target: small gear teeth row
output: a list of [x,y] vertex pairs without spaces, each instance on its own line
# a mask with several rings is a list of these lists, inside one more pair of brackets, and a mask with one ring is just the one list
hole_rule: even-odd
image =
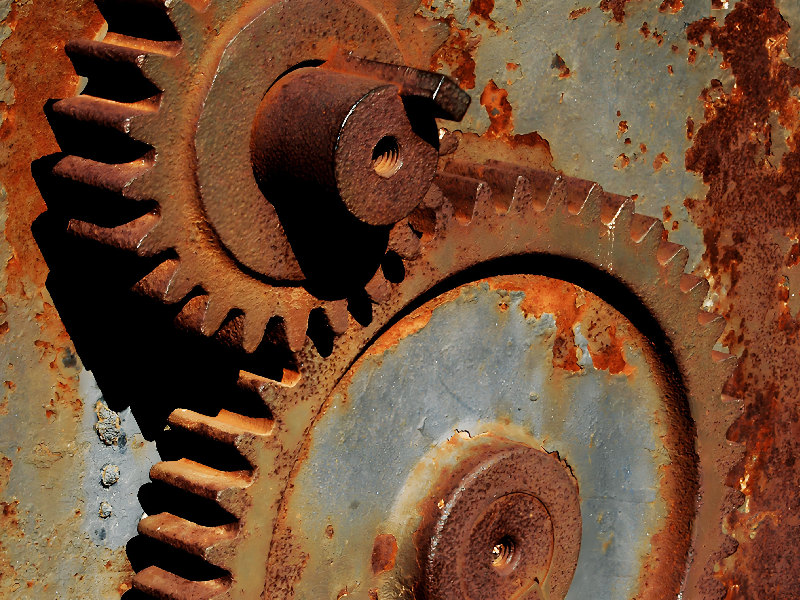
[[[239,522],[249,504],[248,489],[254,478],[254,469],[226,471],[186,458],[156,463],[150,471],[151,479],[186,493],[215,503],[232,516],[230,522],[214,526],[206,526],[167,511],[144,517],[138,525],[139,534],[187,555],[196,557],[208,565],[208,571],[223,569],[227,575],[206,580],[193,581],[171,571],[168,565],[153,565],[139,571],[134,577],[133,587],[154,597],[178,600],[208,600],[225,594],[231,583],[229,560],[240,531]],[[196,444],[213,443],[230,447],[247,459],[246,448],[256,439],[271,435],[272,419],[252,417],[222,409],[216,416],[210,416],[186,409],[175,409],[168,418],[169,427],[193,435]],[[260,378],[244,373],[240,377],[239,388],[257,394]]]

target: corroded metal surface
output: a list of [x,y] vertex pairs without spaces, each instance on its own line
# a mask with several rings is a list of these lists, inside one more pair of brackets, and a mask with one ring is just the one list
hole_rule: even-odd
[[[665,537],[692,518],[692,506],[670,503],[693,487],[691,471],[671,479],[661,477],[679,452],[682,424],[668,418],[669,386],[649,361],[657,360],[634,327],[598,297],[571,284],[542,277],[498,277],[447,292],[403,318],[378,339],[335,389],[314,427],[284,510],[293,536],[302,541],[308,557],[295,593],[298,597],[329,596],[339,590],[376,587],[389,597],[407,598],[401,591],[413,589],[417,565],[426,563],[408,548],[429,543],[432,536],[420,515],[442,516],[453,488],[463,488],[447,477],[440,487],[433,483],[445,473],[460,483],[472,448],[499,436],[558,453],[580,484],[583,541],[574,581],[569,588],[538,578],[554,597],[582,598],[591,593],[610,598],[634,597],[640,582],[639,566],[646,561],[669,563],[668,555],[685,553],[686,540],[675,537],[661,548],[651,547],[651,537],[660,531]],[[399,545],[396,570],[372,581],[367,570],[371,538],[389,534]],[[558,517],[576,516],[565,493],[563,507],[555,509],[553,497],[539,496]],[[567,546],[571,536],[562,529],[553,540]],[[571,567],[563,551],[553,564]],[[330,526],[330,539],[321,535]]]
[[[696,274],[712,276],[712,291],[706,307],[719,306],[731,323],[725,342],[743,359],[726,392],[745,401],[748,411],[731,432],[748,450],[729,481],[743,491],[746,503],[726,523],[740,548],[718,571],[730,598],[793,598],[800,572],[792,548],[798,529],[791,511],[797,485],[795,418],[797,290],[796,148],[797,62],[796,3],[748,0],[703,3],[619,1],[590,6],[585,3],[424,2],[416,19],[414,1],[398,11],[388,2],[374,2],[401,29],[415,23],[427,28],[434,43],[407,46],[408,62],[421,68],[446,69],[473,91],[473,108],[463,129],[507,142],[493,151],[494,158],[524,159],[603,183],[607,188],[638,195],[638,210],[664,220],[671,239],[688,245]],[[93,6],[75,1],[57,5],[36,1],[14,3],[1,35],[7,83],[0,86],[4,104],[3,141],[13,149],[0,177],[5,186],[2,291],[4,314],[4,372],[3,435],[4,511],[2,590],[11,597],[27,597],[29,593],[115,597],[129,582],[123,551],[109,551],[75,531],[79,520],[63,506],[38,502],[58,489],[72,498],[97,498],[114,505],[105,494],[126,481],[127,468],[120,468],[120,481],[105,489],[99,481],[106,465],[117,463],[104,455],[97,465],[97,489],[84,496],[76,483],[88,480],[81,454],[66,447],[82,437],[77,423],[84,415],[95,441],[96,397],[77,384],[91,377],[80,365],[44,287],[45,269],[29,231],[32,221],[44,208],[29,172],[28,161],[57,149],[40,110],[48,99],[72,95],[78,84],[61,52],[65,39],[101,37],[103,24]],[[242,423],[240,417],[216,420],[176,415],[187,427],[226,441],[239,440],[242,427],[262,436],[269,430],[268,420]],[[112,577],[64,577],[44,564],[28,542],[48,543],[48,556],[69,557],[69,573],[111,571]],[[435,232],[435,200],[414,217],[420,231]],[[454,167],[443,188],[464,189],[466,171]],[[299,380],[288,370],[285,383],[307,390],[308,372]],[[43,494],[31,491],[29,481],[44,481]],[[282,414],[276,422],[281,428],[298,417]],[[342,371],[338,366],[318,374],[320,378]],[[387,284],[378,281],[372,291],[383,293]],[[208,583],[205,591],[221,589],[222,583]],[[28,56],[24,63],[8,58],[16,54]],[[229,536],[225,527],[208,535]],[[201,530],[193,539],[209,542]],[[484,192],[473,186],[476,200]]]

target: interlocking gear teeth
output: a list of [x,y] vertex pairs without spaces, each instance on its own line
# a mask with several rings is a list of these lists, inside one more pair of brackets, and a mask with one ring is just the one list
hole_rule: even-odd
[[[226,471],[184,458],[177,460],[157,463],[151,470],[151,479],[193,495],[216,503],[231,515],[230,522],[212,526],[203,525],[183,516],[166,511],[144,517],[138,525],[139,534],[184,553],[195,556],[211,566],[230,572],[237,539],[241,533],[240,522],[252,503],[247,491],[254,478],[254,469]],[[252,462],[255,457],[251,450],[254,441],[270,434],[273,424],[269,417],[253,417],[221,409],[215,417],[184,409],[175,409],[168,418],[169,427],[194,435],[196,443],[201,444],[212,442],[230,447]],[[230,576],[196,581],[188,580],[157,565],[152,565],[138,572],[133,581],[134,588],[158,598],[191,599],[210,599],[226,592],[231,584]],[[243,373],[238,386],[250,394],[257,393],[263,383],[256,377]]]
[[[216,335],[250,353],[260,345],[270,326],[272,341],[279,340],[292,352],[298,352],[306,342],[309,312],[318,308],[337,317],[321,321],[334,337],[343,334],[342,301],[320,301],[298,286],[292,293],[292,303],[278,299],[287,288],[275,288],[240,271],[204,224],[200,207],[182,206],[172,189],[176,180],[165,148],[176,144],[174,118],[186,84],[196,79],[192,66],[208,48],[203,44],[205,30],[212,25],[222,26],[235,8],[200,2],[156,2],[148,5],[162,7],[173,24],[179,40],[163,40],[134,37],[110,31],[102,41],[80,40],[68,43],[66,50],[79,73],[100,82],[109,77],[125,84],[120,98],[110,91],[108,97],[84,95],[55,102],[53,110],[61,116],[86,125],[111,129],[154,148],[140,159],[119,165],[81,156],[67,156],[54,167],[54,175],[131,200],[157,203],[157,209],[120,225],[107,226],[80,219],[71,220],[69,230],[83,238],[148,257],[163,256],[163,262],[136,284],[136,290],[167,303],[180,303],[197,288],[206,301],[192,299],[179,313],[178,324],[206,335]],[[395,226],[388,249],[404,260],[417,255],[419,243],[415,233],[403,220]],[[391,286],[379,269],[364,289],[371,302],[379,302],[390,294]],[[292,257],[291,248],[277,239],[274,252]],[[122,3],[132,10],[137,10],[137,3]],[[264,306],[271,307],[272,312],[264,313]],[[182,184],[192,187],[195,183],[187,181]],[[100,94],[108,92],[99,86]]]
[[[710,351],[720,333],[717,319],[698,316],[709,287],[705,281],[684,273],[687,250],[662,239],[663,226],[653,220],[637,216],[631,199],[604,192],[598,184],[494,161],[483,164],[450,160],[418,209],[394,230],[388,247],[405,260],[406,278],[395,284],[378,271],[368,287],[369,297],[377,303],[371,323],[359,326],[343,309],[343,302],[320,301],[301,288],[275,288],[240,273],[216,277],[232,263],[197,224],[203,217],[195,206],[183,213],[163,191],[172,181],[162,136],[173,134],[180,112],[176,98],[185,91],[177,81],[185,74],[187,87],[200,81],[189,66],[205,53],[205,32],[220,28],[238,7],[167,1],[162,3],[181,38],[180,42],[139,39],[110,33],[103,42],[75,42],[66,47],[79,73],[94,79],[110,74],[132,78],[121,99],[86,96],[57,103],[55,110],[70,119],[109,128],[154,146],[156,154],[123,164],[108,164],[77,156],[66,157],[54,169],[58,175],[127,199],[158,202],[159,209],[112,228],[73,219],[69,229],[80,235],[148,256],[175,251],[137,285],[138,289],[169,302],[178,302],[199,286],[200,293],[181,308],[179,320],[206,335],[218,335],[252,352],[258,345],[268,324],[274,324],[274,335],[299,356],[306,378],[288,373],[285,382],[248,381],[274,412],[275,429],[224,416],[209,417],[184,411],[173,413],[170,425],[242,450],[258,466],[267,467],[264,454],[291,465],[297,432],[285,443],[274,438],[293,429],[283,412],[305,397],[309,419],[327,395],[323,385],[316,389],[323,371],[327,382],[335,382],[382,326],[414,299],[448,277],[498,257],[553,254],[592,265],[627,286],[661,325],[685,382],[697,428],[703,498],[696,516],[694,563],[685,586],[684,599],[719,598],[712,570],[732,547],[720,524],[736,493],[721,485],[741,451],[724,437],[739,409],[737,401],[720,401],[722,383],[733,369],[734,358]],[[192,582],[154,566],[137,573],[135,587],[160,598],[209,598],[225,593],[238,575],[214,548],[235,544],[254,524],[247,521],[248,488],[268,476],[268,469],[229,473],[185,459],[153,467],[152,478],[223,505],[238,518],[214,532],[184,523],[171,514],[142,524],[142,533],[208,560],[210,565],[227,565],[232,576]],[[309,314],[320,309],[337,340],[324,369],[321,356],[306,340]],[[268,556],[270,533],[248,541],[248,550],[257,547]],[[213,252],[214,260],[204,261],[198,250]],[[278,499],[265,498],[267,516]],[[256,452],[270,438],[270,452]]]

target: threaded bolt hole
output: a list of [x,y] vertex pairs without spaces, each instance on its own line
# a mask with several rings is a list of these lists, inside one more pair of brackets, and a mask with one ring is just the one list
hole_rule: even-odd
[[516,545],[513,540],[508,536],[503,536],[492,546],[490,554],[492,566],[499,570],[505,570],[511,567],[516,558]]
[[402,162],[399,143],[395,137],[391,136],[385,136],[378,141],[373,149],[372,154],[372,166],[376,174],[385,178],[390,178],[401,168]]

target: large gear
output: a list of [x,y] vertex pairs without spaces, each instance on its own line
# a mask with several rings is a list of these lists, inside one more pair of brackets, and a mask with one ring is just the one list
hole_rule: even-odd
[[[257,416],[239,414],[223,401],[217,414],[208,415],[181,408],[169,417],[170,428],[189,431],[208,443],[234,449],[248,464],[228,471],[186,458],[158,463],[150,473],[154,480],[220,506],[230,517],[201,521],[177,506],[141,520],[139,533],[199,558],[207,570],[203,577],[184,576],[164,562],[141,570],[134,579],[135,587],[158,598],[293,598],[308,557],[297,551],[292,530],[284,521],[296,471],[330,396],[363,354],[397,323],[428,300],[467,283],[503,273],[541,273],[578,284],[617,308],[638,330],[660,359],[653,369],[663,375],[665,391],[690,417],[685,434],[695,443],[691,453],[669,455],[690,498],[679,507],[676,534],[687,542],[667,565],[648,565],[638,596],[644,598],[681,597],[687,600],[721,599],[721,585],[714,577],[715,565],[734,549],[722,529],[722,518],[735,507],[735,493],[723,483],[739,452],[725,435],[739,408],[736,402],[722,399],[722,388],[735,360],[713,349],[724,326],[722,318],[703,310],[708,283],[684,272],[688,252],[666,240],[660,221],[634,213],[634,200],[605,192],[599,185],[491,157],[509,154],[502,144],[441,131],[441,159],[434,183],[415,210],[385,231],[384,248],[402,260],[399,266],[379,257],[370,276],[356,280],[371,303],[365,311],[353,297],[330,299],[299,284],[294,256],[278,221],[270,217],[273,255],[287,260],[269,263],[279,277],[253,275],[260,267],[218,239],[200,196],[200,187],[215,187],[192,148],[215,72],[253,53],[230,53],[238,34],[281,22],[287,27],[303,16],[312,37],[337,17],[348,23],[372,22],[369,10],[342,2],[321,5],[300,0],[275,3],[266,9],[258,1],[240,6],[166,2],[164,9],[176,33],[153,39],[132,38],[111,31],[102,42],[75,41],[67,48],[91,83],[97,63],[116,71],[127,65],[141,71],[155,87],[144,97],[117,94],[114,99],[86,94],[56,103],[54,110],[70,118],[121,131],[148,147],[132,161],[104,162],[98,157],[67,156],[54,169],[62,177],[143,205],[136,218],[111,227],[74,219],[69,227],[79,235],[164,260],[138,286],[170,303],[185,300],[178,321],[206,334],[224,337],[253,352],[267,327],[269,337],[292,351],[275,380],[242,371],[239,387],[264,402]],[[328,348],[306,336],[310,313],[319,309],[332,336]],[[396,63],[401,57],[390,36],[378,43],[385,51],[367,58]],[[359,38],[369,32],[371,46],[384,29],[357,26],[346,42],[358,50]],[[375,598],[377,586],[343,591],[339,596]],[[421,593],[430,598],[445,597],[429,582]],[[549,592],[564,598],[563,575]],[[288,65],[283,62],[265,81],[272,82]],[[219,98],[219,108],[230,102],[230,93]],[[260,100],[264,81],[253,94]],[[184,300],[198,286],[202,292]],[[330,48],[316,49],[327,57]]]

